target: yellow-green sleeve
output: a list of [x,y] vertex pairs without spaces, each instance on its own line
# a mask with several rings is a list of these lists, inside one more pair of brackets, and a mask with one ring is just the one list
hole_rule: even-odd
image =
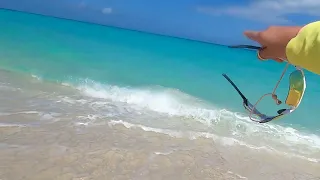
[[295,65],[320,75],[320,21],[317,21],[312,23],[308,24],[301,29],[295,38],[291,39],[287,45],[286,49],[286,53],[287,59],[291,64]]

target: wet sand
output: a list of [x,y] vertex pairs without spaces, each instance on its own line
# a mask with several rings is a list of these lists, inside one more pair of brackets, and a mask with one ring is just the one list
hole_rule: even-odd
[[[116,180],[135,179],[170,179],[174,180],[181,179],[257,179],[261,180],[266,179],[320,179],[320,165],[296,159],[283,158],[263,152],[255,152],[247,153],[246,148],[236,147],[225,148],[222,152],[222,146],[215,144],[212,140],[203,138],[195,140],[191,140],[184,138],[176,138],[152,132],[146,132],[140,129],[128,129],[122,125],[110,126],[106,124],[92,127],[68,127],[65,121],[60,121],[55,123],[38,127],[0,127],[0,180],[40,180],[59,179],[63,180],[74,179]],[[258,160],[258,156],[263,157]]]

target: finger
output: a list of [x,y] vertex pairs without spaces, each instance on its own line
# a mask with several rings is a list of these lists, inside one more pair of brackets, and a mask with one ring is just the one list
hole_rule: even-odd
[[260,49],[258,52],[258,58],[261,60],[270,60],[268,59],[276,60],[274,61],[281,63],[279,62],[284,62],[282,61],[284,60],[278,57],[276,57],[272,54],[274,54],[271,50],[267,48],[262,48],[264,49]]
[[275,61],[280,63],[284,62],[284,60],[280,58],[275,58],[272,60],[276,60]]
[[261,44],[262,45],[263,45],[261,36],[261,32],[257,31],[245,31],[244,34],[246,37]]
[[264,48],[263,48],[259,50],[257,55],[260,60],[265,60],[274,59],[276,58],[273,58],[271,53],[273,52],[269,52],[271,51],[266,47]]

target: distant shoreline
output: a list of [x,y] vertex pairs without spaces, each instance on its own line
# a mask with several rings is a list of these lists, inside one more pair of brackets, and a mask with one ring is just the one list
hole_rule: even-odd
[[85,21],[78,20],[74,19],[67,18],[54,16],[42,14],[30,12],[23,11],[19,10],[4,8],[0,8],[0,10],[5,10],[14,12],[18,12],[27,14],[31,14],[41,16],[58,19],[70,21],[74,21],[76,22],[88,24],[100,26],[112,28],[124,30],[137,32],[141,33],[152,34],[152,35],[168,37],[184,40],[191,41],[208,44],[222,46],[228,47],[229,45],[220,44],[212,42],[199,40],[188,38],[173,36],[165,34],[155,33],[141,30],[131,29],[126,28],[117,26],[107,25],[96,23]]

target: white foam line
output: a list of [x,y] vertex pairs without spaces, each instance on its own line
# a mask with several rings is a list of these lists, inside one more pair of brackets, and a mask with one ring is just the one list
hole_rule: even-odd
[[241,179],[248,179],[248,178],[235,173],[231,171],[227,171],[228,174],[234,175]]
[[0,116],[7,116],[11,115],[24,114],[40,114],[40,112],[36,111],[23,111],[19,112],[7,113],[0,113]]
[[32,74],[31,77],[39,81],[42,81],[42,77],[34,74]]
[[206,138],[211,139],[215,141],[219,141],[222,145],[227,145],[229,146],[237,144],[243,146],[245,146],[251,149],[262,150],[288,156],[291,157],[296,157],[302,159],[307,160],[311,162],[318,163],[319,161],[318,159],[310,158],[299,155],[287,153],[285,152],[281,152],[270,147],[263,146],[259,147],[252,145],[247,144],[243,142],[232,138],[224,137],[219,137],[213,134],[205,132],[198,132],[188,131],[186,132],[176,131],[165,129],[154,128],[145,126],[138,124],[134,124],[130,123],[120,120],[112,120],[107,124],[111,127],[115,125],[122,125],[129,129],[135,128],[139,128],[143,130],[148,132],[152,132],[169,135],[169,136],[177,138],[182,138],[186,137],[190,139],[191,140],[195,140],[199,138]]
[[6,128],[4,127],[27,127],[27,125],[17,124],[1,123],[0,124],[0,128],[2,127]]
[[154,152],[154,154],[159,155],[168,155],[174,152],[174,150],[170,150],[172,151],[164,152],[160,152],[158,151]]
[[21,88],[17,88],[13,87],[0,85],[0,89],[3,90],[15,91],[19,91],[22,92]]
[[60,103],[58,102],[63,102],[73,104],[81,104],[83,105],[87,103],[88,101],[84,99],[73,99],[69,97],[65,96],[58,96],[59,100],[55,101],[57,102]]

